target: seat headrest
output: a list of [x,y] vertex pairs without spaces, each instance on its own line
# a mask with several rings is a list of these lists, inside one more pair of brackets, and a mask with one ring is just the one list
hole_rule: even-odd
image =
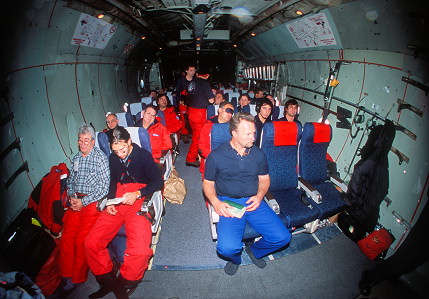
[[297,145],[298,143],[298,138],[299,133],[298,130],[298,126],[296,122],[277,121],[273,121],[275,122],[272,122],[274,126],[274,145],[277,146],[284,146]]
[[323,143],[327,142],[329,143],[331,139],[331,126],[327,124],[321,123],[313,123],[314,129],[314,138],[313,142],[316,143]]

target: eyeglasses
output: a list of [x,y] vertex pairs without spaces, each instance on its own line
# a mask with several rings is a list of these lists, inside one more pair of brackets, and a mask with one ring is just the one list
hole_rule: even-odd
[[92,139],[88,138],[83,139],[79,138],[78,141],[78,143],[87,145],[88,144],[94,139],[90,138]]
[[225,111],[230,114],[233,114],[234,112],[235,111],[231,108],[226,108],[226,110]]

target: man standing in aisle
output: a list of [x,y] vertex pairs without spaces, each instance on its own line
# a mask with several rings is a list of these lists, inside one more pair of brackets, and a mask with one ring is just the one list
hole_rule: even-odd
[[189,133],[190,135],[189,128],[188,107],[190,94],[194,92],[195,88],[195,84],[196,79],[194,77],[196,70],[195,66],[189,65],[185,71],[185,76],[178,79],[176,86],[176,97],[178,104],[180,115],[182,122],[182,126],[181,133],[184,143],[189,143]]
[[207,118],[207,108],[209,104],[214,102],[214,96],[210,84],[207,82],[208,74],[204,75],[201,75],[192,82],[189,83],[194,83],[192,89],[188,88],[189,96],[188,112],[189,114],[189,122],[192,129],[192,142],[186,157],[186,165],[188,166],[199,167],[200,163],[198,159],[198,148],[199,138],[202,128],[206,122]]

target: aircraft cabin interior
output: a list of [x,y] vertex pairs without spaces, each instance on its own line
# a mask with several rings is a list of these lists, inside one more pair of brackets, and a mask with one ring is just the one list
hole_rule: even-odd
[[[137,190],[132,203],[141,201],[137,215],[148,218],[149,249],[153,252],[145,267],[135,270],[143,275],[124,297],[109,289],[104,298],[359,298],[427,298],[429,291],[429,263],[422,226],[428,218],[429,156],[429,4],[422,0],[34,0],[0,1],[2,41],[0,45],[0,169],[0,280],[7,282],[6,273],[23,272],[38,286],[39,298],[86,298],[98,290],[102,273],[93,273],[93,257],[86,251],[90,271],[83,281],[73,281],[73,289],[59,295],[58,290],[65,280],[60,248],[67,224],[62,215],[76,214],[74,196],[85,210],[87,192],[69,194],[71,177],[77,176],[79,166],[75,160],[86,146],[101,154],[106,167],[106,190],[103,196],[90,202],[100,210],[95,217],[130,202],[124,197],[108,198],[107,191],[118,188],[125,173],[135,180],[128,172],[126,160],[135,148],[153,156],[149,163],[161,170],[162,185],[146,196]],[[202,165],[213,167],[216,155],[202,155],[203,134],[209,153],[219,153],[228,141],[232,148],[238,131],[231,130],[230,121],[240,111],[249,112],[256,120],[256,136],[241,158],[261,152],[270,180],[262,203],[273,210],[291,236],[287,245],[258,259],[248,248],[265,240],[266,235],[248,223],[244,226],[241,266],[229,275],[225,273],[230,262],[218,252],[219,223],[226,223],[207,190],[221,190],[220,181],[213,182],[211,169],[201,173]],[[116,267],[130,263],[131,241],[124,225],[107,246],[108,254]],[[191,87],[179,88],[181,82],[189,82],[190,69],[195,70],[195,89],[208,88],[215,98],[220,93],[229,106],[204,98],[204,108],[194,106]],[[116,135],[108,136],[108,116],[113,114],[132,142],[119,149],[114,147]],[[167,113],[156,98],[166,94],[169,111],[181,123],[175,133],[170,130]],[[160,148],[160,136],[149,130],[156,124],[168,132],[169,149]],[[382,265],[392,277],[369,282],[369,273]],[[114,158],[123,163],[127,169],[113,188]],[[367,251],[381,248],[381,231],[387,232],[388,245],[370,258]],[[95,133],[93,138],[83,141],[82,123]],[[10,298],[10,289],[0,286],[0,298]],[[246,109],[239,105],[243,94],[251,102]],[[292,105],[296,110],[292,122],[286,118]],[[199,148],[196,161],[189,161],[189,154]],[[198,126],[192,113],[204,113]],[[245,185],[249,191],[262,186],[260,173],[258,186]],[[79,243],[82,249],[90,243],[87,238]],[[358,216],[362,218],[364,228],[354,222]],[[24,215],[31,223],[17,224]],[[92,176],[94,187],[103,181]],[[363,241],[373,243],[366,250]],[[209,130],[201,129],[210,121]],[[125,158],[119,153],[129,150]],[[266,107],[270,116],[263,116]]]

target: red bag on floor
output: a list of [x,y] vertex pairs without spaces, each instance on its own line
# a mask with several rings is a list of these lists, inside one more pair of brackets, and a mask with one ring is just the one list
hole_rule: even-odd
[[53,294],[62,280],[59,267],[59,239],[56,239],[57,246],[55,248],[37,275],[34,280],[35,284],[40,288],[42,292],[45,296],[49,296]]
[[388,249],[395,239],[393,237],[386,228],[382,228],[373,232],[364,238],[358,241],[358,245],[364,254],[372,260],[374,260],[382,253]]

